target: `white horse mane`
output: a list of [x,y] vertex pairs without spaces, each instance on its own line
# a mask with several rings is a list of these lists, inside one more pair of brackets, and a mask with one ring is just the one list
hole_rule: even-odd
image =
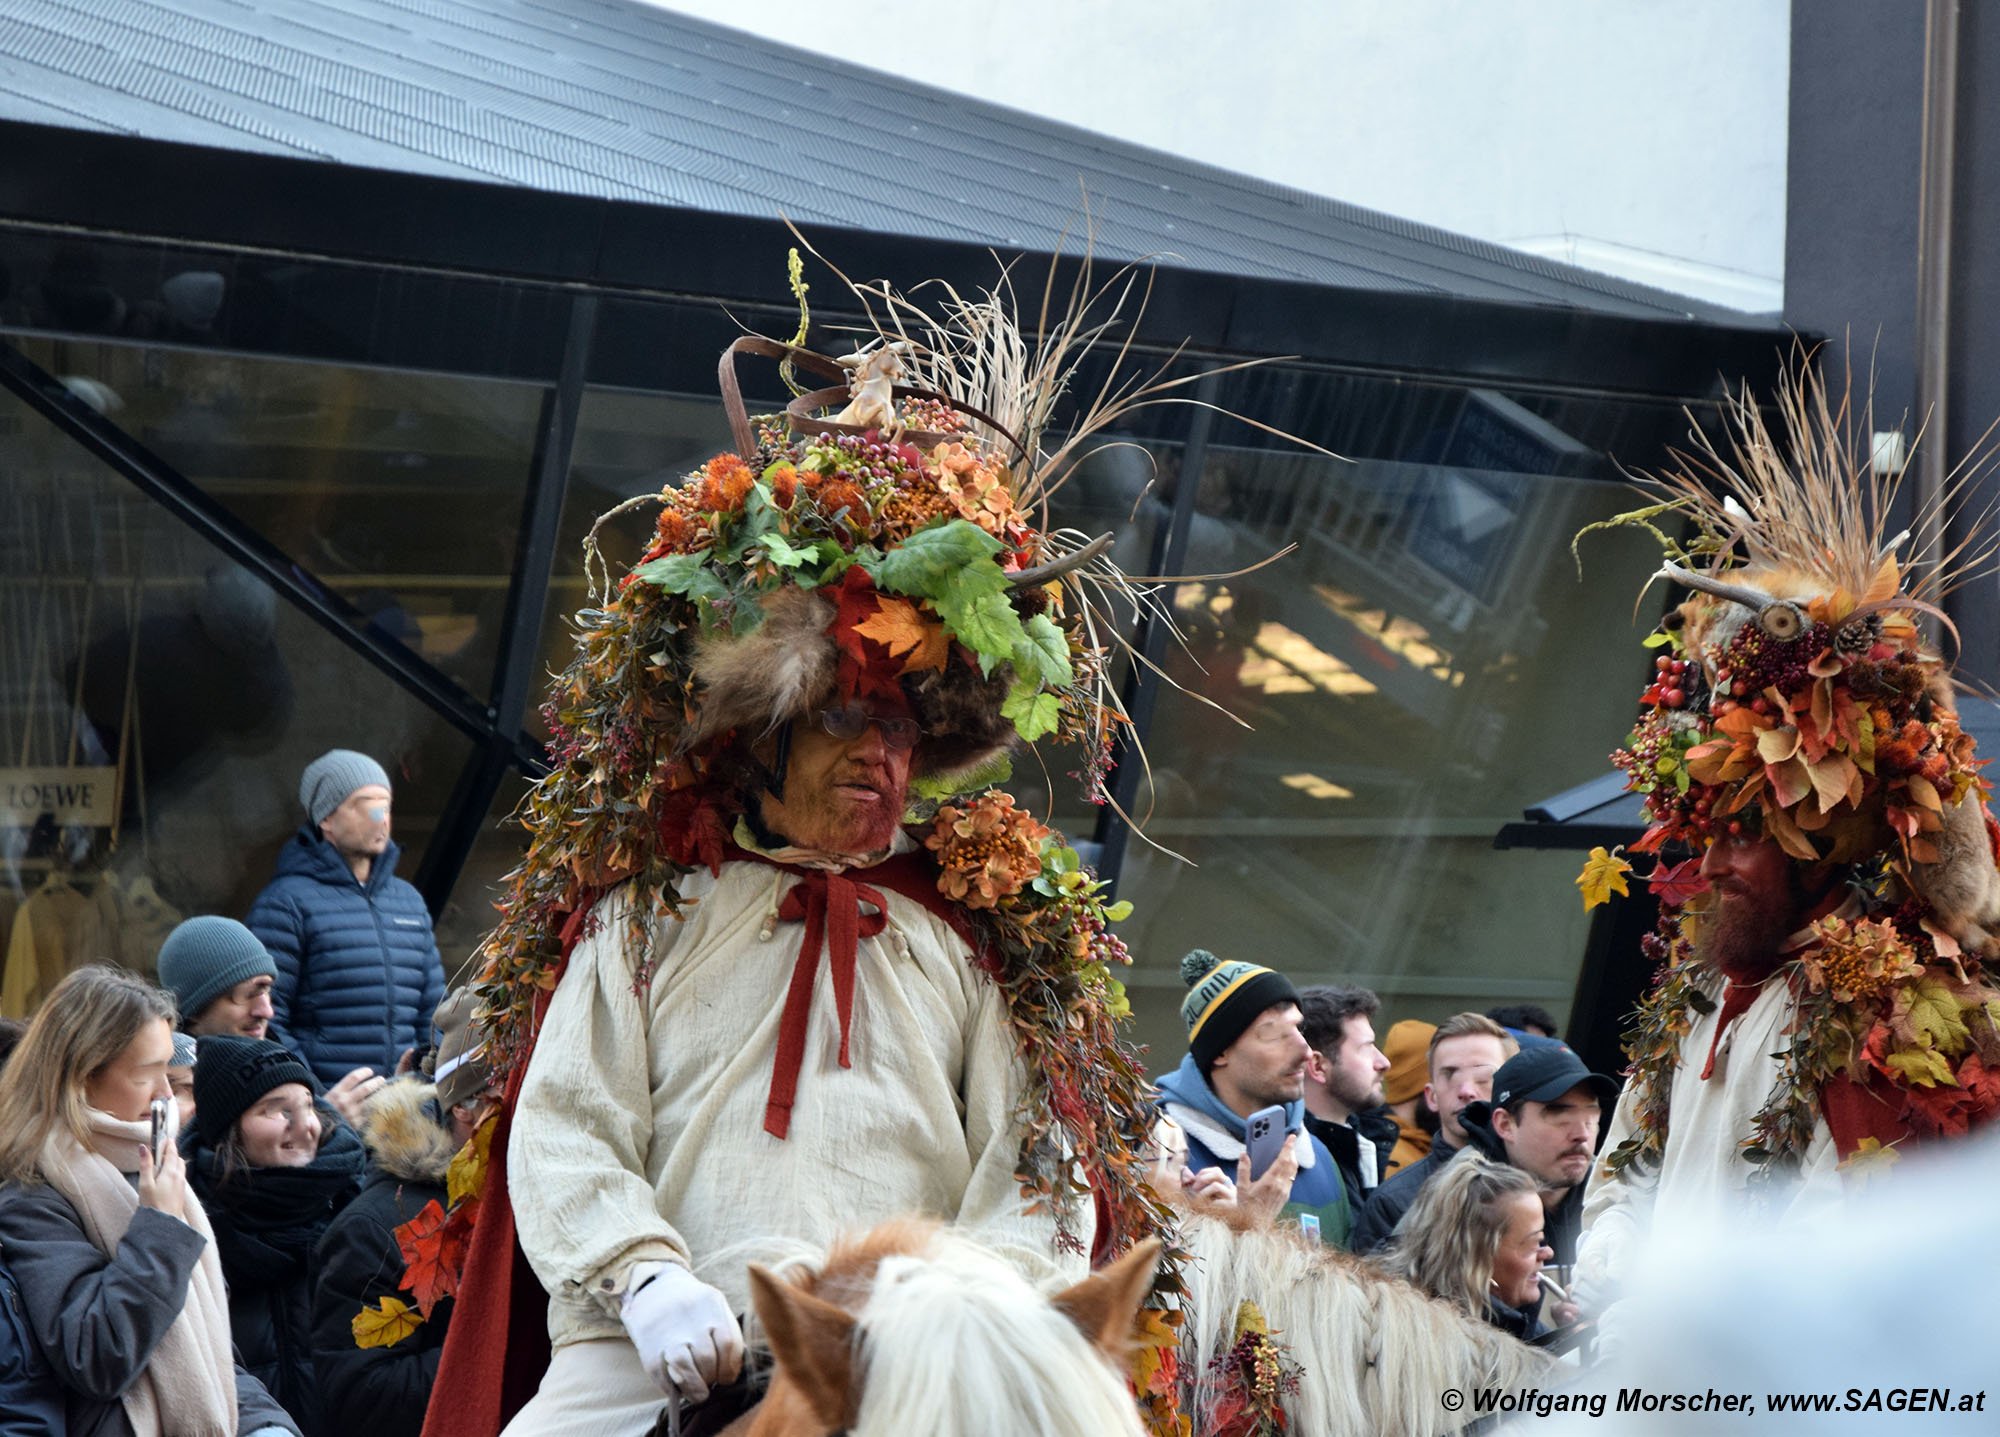
[[880,1263],[872,1292],[860,1315],[860,1346],[866,1369],[855,1437],[1142,1437],[1136,1406],[1123,1380],[1075,1325],[1011,1267],[970,1241],[939,1232],[923,1255],[888,1257]]
[[1445,1389],[1510,1388],[1534,1381],[1549,1368],[1549,1359],[1507,1334],[1355,1259],[1269,1228],[1238,1233],[1215,1217],[1189,1215],[1183,1221],[1183,1239],[1192,1257],[1185,1270],[1189,1318],[1181,1339],[1181,1367],[1195,1378],[1194,1418],[1197,1432],[1217,1398],[1211,1364],[1231,1348],[1239,1304],[1251,1300],[1300,1370],[1298,1391],[1284,1399],[1292,1431],[1302,1434],[1394,1433],[1401,1437],[1432,1437],[1456,1430],[1471,1414],[1446,1411],[1440,1400]]

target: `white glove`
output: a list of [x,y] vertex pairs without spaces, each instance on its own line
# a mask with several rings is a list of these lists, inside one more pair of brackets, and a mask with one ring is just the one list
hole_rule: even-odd
[[649,1281],[639,1269],[622,1300],[619,1314],[650,1378],[664,1392],[694,1404],[706,1400],[711,1386],[732,1382],[740,1375],[744,1350],[740,1328],[723,1295],[678,1264],[664,1264]]

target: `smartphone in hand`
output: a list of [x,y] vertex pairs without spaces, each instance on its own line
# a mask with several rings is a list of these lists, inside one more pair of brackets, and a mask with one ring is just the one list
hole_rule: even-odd
[[156,1171],[163,1157],[166,1145],[176,1140],[178,1125],[177,1101],[171,1097],[154,1099],[150,1105],[150,1117],[151,1125],[150,1138],[151,1156]]
[[1278,1157],[1289,1134],[1283,1105],[1274,1105],[1259,1110],[1246,1120],[1246,1148],[1250,1161],[1250,1178],[1254,1182],[1264,1174]]

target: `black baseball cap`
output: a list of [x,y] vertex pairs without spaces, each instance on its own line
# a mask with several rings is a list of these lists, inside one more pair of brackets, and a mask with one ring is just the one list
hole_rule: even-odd
[[1619,1089],[1612,1078],[1590,1071],[1572,1049],[1559,1043],[1547,1043],[1526,1047],[1502,1064],[1493,1077],[1491,1107],[1513,1107],[1524,1101],[1550,1102],[1580,1085],[1588,1086],[1603,1102],[1615,1101]]

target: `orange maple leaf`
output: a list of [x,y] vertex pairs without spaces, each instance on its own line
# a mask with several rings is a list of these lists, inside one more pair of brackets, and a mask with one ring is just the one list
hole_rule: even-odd
[[395,1236],[406,1266],[402,1286],[415,1297],[418,1308],[427,1319],[438,1301],[456,1293],[467,1254],[469,1232],[466,1224],[452,1221],[437,1200],[432,1200],[418,1215],[396,1229]]
[[900,673],[944,669],[949,656],[950,642],[941,623],[925,618],[913,603],[900,598],[880,596],[875,614],[865,622],[855,625],[855,632],[882,645],[893,656],[905,659]]

